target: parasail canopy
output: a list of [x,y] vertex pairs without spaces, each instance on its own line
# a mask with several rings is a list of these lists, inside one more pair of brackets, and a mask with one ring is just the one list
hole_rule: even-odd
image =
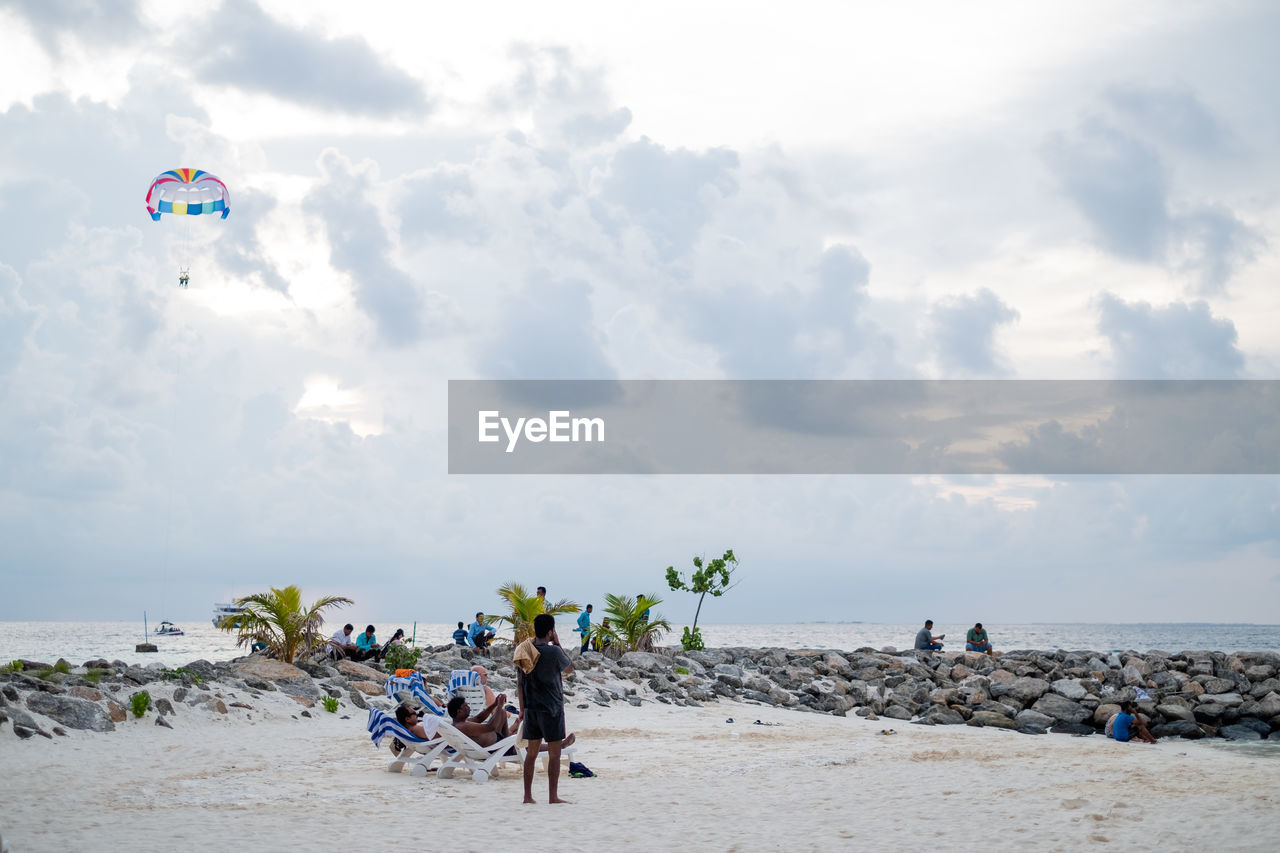
[[199,169],[191,168],[179,168],[164,172],[153,180],[148,190],[146,198],[147,209],[153,220],[159,221],[162,214],[179,215],[195,215],[219,213],[224,220],[230,212],[229,193],[225,184],[216,176]]

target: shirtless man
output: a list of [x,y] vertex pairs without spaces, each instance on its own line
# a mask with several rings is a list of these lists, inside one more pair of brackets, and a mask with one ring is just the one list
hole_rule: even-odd
[[454,696],[449,702],[446,710],[454,727],[483,747],[488,747],[509,736],[508,718],[504,708],[506,698],[506,694],[497,694],[493,702],[480,712],[471,717],[471,709],[462,696]]

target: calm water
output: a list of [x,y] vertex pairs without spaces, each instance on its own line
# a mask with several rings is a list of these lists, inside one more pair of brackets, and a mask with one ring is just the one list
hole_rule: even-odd
[[[215,630],[208,619],[178,624],[187,633],[181,637],[149,637],[160,648],[156,654],[136,653],[133,646],[143,641],[142,623],[111,622],[0,622],[0,663],[19,658],[51,662],[62,656],[75,665],[94,658],[176,666],[198,659],[214,661],[231,659],[246,653],[235,646],[233,635]],[[1157,650],[1280,651],[1280,625],[1253,625],[1192,623],[1098,624],[1094,623],[1003,625],[988,623],[986,627],[996,650],[1026,649]],[[826,623],[768,624],[701,625],[708,647],[727,646],[852,649],[863,647],[910,649],[918,624]],[[437,645],[450,642],[454,623],[419,623],[416,630],[419,644]],[[946,649],[961,649],[968,624],[935,624],[934,632],[947,634]],[[397,626],[413,633],[413,623],[374,620],[380,638],[388,638]],[[665,639],[669,643],[678,640],[678,633]]]

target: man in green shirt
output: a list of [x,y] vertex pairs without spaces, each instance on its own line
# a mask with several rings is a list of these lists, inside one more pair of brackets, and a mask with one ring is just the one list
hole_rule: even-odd
[[965,651],[974,651],[983,652],[989,655],[992,654],[992,647],[982,623],[978,622],[975,626],[967,631]]

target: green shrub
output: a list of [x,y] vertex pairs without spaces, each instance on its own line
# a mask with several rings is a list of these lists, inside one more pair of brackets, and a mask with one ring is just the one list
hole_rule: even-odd
[[691,630],[688,626],[684,626],[681,642],[684,651],[704,650],[705,646],[699,628],[695,627]]
[[18,672],[23,671],[24,667],[21,661],[15,659],[4,667],[5,671],[12,672]]
[[322,698],[322,704],[326,711],[330,713],[336,713],[339,706],[339,701],[336,697],[330,696],[326,696]]
[[160,672],[161,676],[167,680],[181,680],[185,676],[190,677],[191,681],[197,686],[204,686],[205,678],[199,673],[191,670],[185,667],[180,667],[175,669],[161,668]]
[[677,665],[674,669],[675,673],[681,675],[688,675],[692,672],[686,667]]
[[72,667],[65,659],[59,659],[52,667],[53,671],[59,674],[70,674]]
[[415,669],[421,654],[421,650],[400,643],[396,643],[388,647],[383,659],[386,668],[393,671],[397,669]]
[[98,684],[102,677],[111,673],[111,669],[99,668],[91,668],[83,676],[85,680],[92,684]]
[[151,697],[148,691],[143,690],[132,695],[130,700],[131,708],[134,717],[139,718],[143,717],[149,709],[151,704]]

